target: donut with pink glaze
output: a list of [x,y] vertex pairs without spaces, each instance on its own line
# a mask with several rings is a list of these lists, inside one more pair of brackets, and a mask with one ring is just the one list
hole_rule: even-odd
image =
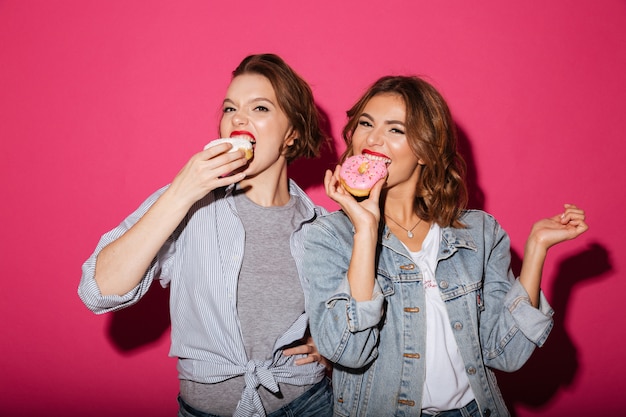
[[377,160],[372,160],[362,155],[355,155],[346,159],[342,165],[340,171],[340,176],[341,182],[344,188],[355,197],[364,197],[369,195],[371,189],[375,183],[387,175],[387,168],[385,162]]

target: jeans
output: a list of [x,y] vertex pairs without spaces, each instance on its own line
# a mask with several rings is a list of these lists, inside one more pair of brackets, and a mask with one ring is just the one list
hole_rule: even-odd
[[420,414],[423,417],[481,417],[481,413],[475,400],[473,400],[465,406],[459,409],[450,410],[442,411],[434,415],[425,413]]
[[[333,413],[333,408],[332,391],[329,378],[325,378],[290,403],[275,411],[267,415],[267,417],[330,417]],[[178,397],[179,407],[178,417],[221,417],[216,415],[205,413],[195,409],[184,402],[180,396]]]

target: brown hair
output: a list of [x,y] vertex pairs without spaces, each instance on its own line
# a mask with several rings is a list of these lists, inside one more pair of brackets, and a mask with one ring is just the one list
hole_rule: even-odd
[[420,218],[438,223],[441,227],[464,227],[459,218],[469,199],[464,179],[466,164],[457,150],[457,133],[447,104],[439,92],[431,85],[422,79],[414,76],[385,76],[375,82],[347,113],[348,121],[343,130],[343,137],[348,147],[343,158],[352,154],[351,138],[358,124],[359,118],[370,99],[379,94],[394,94],[402,98],[406,107],[406,136],[415,155],[424,162],[417,186],[417,197],[415,202],[416,212]]
[[287,148],[285,152],[286,161],[290,163],[300,157],[310,158],[319,156],[321,145],[329,138],[321,128],[321,116],[315,104],[312,91],[307,82],[302,78],[281,58],[274,54],[260,54],[247,56],[232,73],[233,77],[248,73],[258,74],[268,78],[275,92],[279,107],[284,111],[296,136],[293,145]]

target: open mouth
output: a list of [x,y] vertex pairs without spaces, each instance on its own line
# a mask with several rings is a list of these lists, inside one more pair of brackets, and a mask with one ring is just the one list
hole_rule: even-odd
[[379,161],[384,162],[387,166],[391,164],[391,159],[386,156],[385,155],[366,150],[362,151],[362,155],[373,161]]
[[256,140],[252,134],[248,132],[240,131],[234,131],[230,134],[230,138],[242,139],[247,140],[251,143],[253,148],[254,148],[256,144]]

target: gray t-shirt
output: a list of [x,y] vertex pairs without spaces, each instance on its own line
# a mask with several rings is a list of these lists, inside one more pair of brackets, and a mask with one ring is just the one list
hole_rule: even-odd
[[[238,214],[245,229],[245,245],[243,262],[239,276],[237,298],[237,309],[247,356],[251,359],[266,360],[271,358],[275,342],[300,316],[304,311],[305,301],[296,266],[290,250],[290,238],[294,230],[303,220],[306,210],[299,198],[292,195],[290,200],[285,206],[261,207],[250,200],[241,192],[236,192],[234,196]],[[225,415],[233,415],[245,384],[243,375],[215,384],[203,384],[190,381],[181,381],[181,394],[184,400],[196,409],[212,414]],[[268,413],[276,410],[289,403],[309,389],[311,385],[301,386],[280,384],[280,392],[275,394],[259,386],[259,394]]]

